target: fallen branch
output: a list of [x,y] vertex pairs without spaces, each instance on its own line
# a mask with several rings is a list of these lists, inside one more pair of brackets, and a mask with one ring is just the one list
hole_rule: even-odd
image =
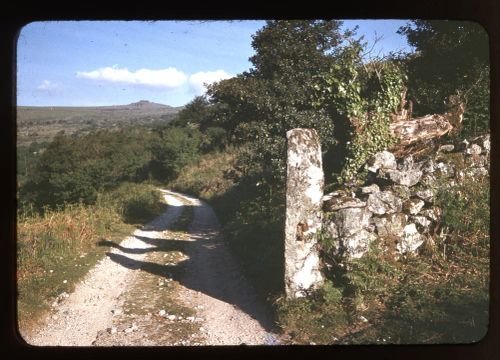
[[402,113],[393,115],[393,121],[390,125],[390,129],[393,135],[399,139],[399,143],[403,145],[407,145],[443,136],[453,129],[458,129],[462,121],[465,108],[463,104],[453,97],[450,97],[450,111],[442,115],[438,114],[428,115],[421,117],[408,120],[407,113],[402,111]]
[[426,116],[409,120],[401,120],[390,124],[390,129],[394,136],[398,138],[400,143],[404,145],[408,145],[416,142],[423,141],[442,136],[449,132],[453,127],[444,115],[426,115]]

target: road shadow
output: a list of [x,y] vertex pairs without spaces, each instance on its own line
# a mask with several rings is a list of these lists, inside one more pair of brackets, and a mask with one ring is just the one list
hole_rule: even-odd
[[[228,252],[222,238],[216,229],[205,227],[199,231],[190,232],[190,240],[184,240],[173,238],[153,238],[145,236],[133,236],[136,238],[152,246],[148,248],[128,248],[108,240],[101,240],[97,245],[116,248],[126,255],[110,252],[106,253],[111,260],[129,269],[135,270],[141,269],[157,276],[175,280],[187,288],[210,296],[230,304],[240,309],[258,322],[267,332],[276,331],[276,325],[273,321],[270,309],[264,305],[260,304],[255,292],[243,277],[239,268]],[[168,253],[177,251],[187,255],[187,259],[175,264],[163,264],[149,261],[137,260],[130,258],[125,254],[142,254],[160,252]]]

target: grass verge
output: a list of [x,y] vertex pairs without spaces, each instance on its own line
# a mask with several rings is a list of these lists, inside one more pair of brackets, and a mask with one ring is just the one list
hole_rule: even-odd
[[225,151],[219,151],[203,155],[196,163],[184,167],[181,173],[176,179],[169,183],[168,187],[177,191],[193,195],[209,201],[214,197],[219,196],[224,193],[233,186],[233,182],[229,177],[225,175],[233,166],[238,150],[229,146]]
[[143,224],[165,210],[165,205],[160,199],[160,194],[151,185],[141,184],[126,184],[111,193],[104,194],[96,205],[70,204],[55,210],[45,210],[42,214],[26,210],[18,214],[17,233],[17,274],[18,296],[18,325],[24,331],[29,331],[40,324],[44,314],[48,312],[52,303],[60,294],[72,292],[76,283],[101,259],[109,248],[96,245],[101,240],[119,241],[132,232],[139,225]]

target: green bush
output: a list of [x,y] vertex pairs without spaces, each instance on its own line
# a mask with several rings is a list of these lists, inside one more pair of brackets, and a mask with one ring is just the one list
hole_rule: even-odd
[[165,210],[165,204],[161,200],[161,192],[152,185],[144,184],[124,183],[116,189],[102,195],[100,202],[113,205],[123,217],[124,221],[128,223],[144,223],[150,220]]
[[150,168],[153,176],[160,181],[167,181],[172,180],[177,177],[182,168],[189,164],[194,162],[198,159],[201,136],[200,132],[196,129],[172,127],[169,127],[158,130],[155,138],[152,143],[151,150],[153,159],[150,164]]
[[153,136],[147,130],[138,128],[125,131],[100,131],[80,137],[75,137],[58,134],[40,156],[28,182],[21,187],[20,196],[24,202],[32,201],[39,210],[44,206],[56,207],[65,203],[76,203],[81,201],[86,204],[91,204],[96,201],[98,193],[115,187],[123,181],[134,181],[141,180],[147,177],[147,169],[151,160],[151,153],[148,148],[149,139]]

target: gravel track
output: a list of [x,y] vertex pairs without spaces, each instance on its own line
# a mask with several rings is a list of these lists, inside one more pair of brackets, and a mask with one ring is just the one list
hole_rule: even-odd
[[[173,192],[162,190],[165,199],[169,205],[167,211],[140,230],[136,230],[133,235],[126,238],[95,266],[75,288],[74,292],[55,308],[44,326],[31,334],[21,334],[28,344],[40,346],[88,346],[95,345],[96,339],[113,325],[113,312],[120,311],[123,303],[123,294],[134,284],[139,266],[148,256],[147,249],[154,246],[140,240],[146,238],[160,239],[164,237],[168,227],[182,212],[183,203],[180,198],[194,206],[194,219],[188,230],[189,239],[186,240],[185,253],[188,258],[184,275],[179,279],[180,287],[178,294],[178,301],[195,310],[204,320],[200,327],[200,335],[204,340],[204,345],[227,345],[276,343],[276,337],[269,332],[272,326],[268,312],[255,296],[255,292],[242,275],[240,270],[224,244],[217,219],[212,209],[206,204],[195,198]],[[114,261],[112,253],[127,259],[128,264]],[[165,344],[146,344],[150,345],[167,345]]]
[[186,252],[190,259],[190,264],[186,275],[181,282],[183,286],[179,294],[181,300],[188,300],[190,305],[198,309],[199,315],[207,320],[203,328],[207,345],[237,345],[241,344],[254,345],[269,343],[275,337],[269,332],[273,326],[269,320],[270,316],[263,304],[258,301],[254,290],[242,275],[240,269],[223,242],[216,216],[211,207],[198,199],[183,195],[194,207],[194,220],[189,229],[189,235],[192,246],[187,247]]

